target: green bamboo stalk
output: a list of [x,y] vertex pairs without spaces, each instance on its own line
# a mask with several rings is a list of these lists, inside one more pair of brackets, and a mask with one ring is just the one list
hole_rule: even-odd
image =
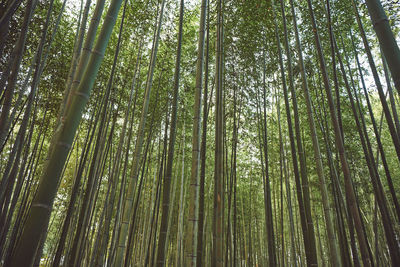
[[25,45],[26,43],[28,28],[32,17],[35,11],[38,0],[29,0],[27,3],[26,9],[21,29],[21,32],[12,52],[7,65],[6,70],[2,73],[0,81],[0,96],[4,93],[4,99],[1,107],[0,120],[0,146],[2,146],[4,142],[8,132],[8,128],[5,128],[10,125],[8,122],[14,94],[21,65],[22,58],[26,47]]
[[355,15],[362,39],[364,47],[372,73],[376,86],[382,106],[383,111],[385,115],[386,121],[388,125],[389,130],[398,159],[400,162],[400,139],[399,134],[396,130],[391,113],[386,100],[386,97],[383,91],[383,88],[372,54],[367,37],[366,36],[363,25],[358,12],[358,8],[356,2],[353,0],[352,2]]
[[203,96],[204,100],[203,105],[203,112],[202,133],[202,137],[200,150],[200,158],[201,162],[200,173],[200,179],[199,202],[198,229],[197,238],[197,267],[203,267],[203,255],[205,254],[203,248],[203,243],[205,243],[203,238],[204,232],[204,219],[205,215],[204,204],[204,198],[206,163],[206,156],[207,134],[208,102],[208,85],[209,63],[209,28],[210,24],[209,15],[209,0],[207,0],[207,22],[206,37],[205,66],[204,91]]
[[[279,149],[279,158],[281,169],[281,180],[285,179],[285,187],[287,203],[287,206],[289,214],[289,227],[290,236],[291,250],[290,254],[291,254],[292,265],[297,267],[297,260],[295,242],[295,237],[294,222],[292,205],[291,196],[290,182],[288,178],[286,162],[285,156],[286,157],[283,143],[282,132],[281,122],[280,103],[280,99],[277,95],[276,107],[277,113],[278,127]],[[282,197],[281,199],[283,199],[283,195]],[[283,181],[280,182],[283,183]],[[283,205],[283,203],[280,204]],[[282,227],[283,229],[283,224]]]
[[304,62],[301,44],[298,32],[297,23],[293,1],[293,0],[290,1],[291,6],[295,36],[301,74],[302,82],[302,87],[306,104],[310,132],[313,145],[314,156],[321,194],[325,218],[325,222],[328,235],[328,240],[330,255],[330,260],[334,266],[341,266],[336,238],[333,227],[333,222],[332,218],[328,192],[324,173],[323,169],[323,165],[321,157],[320,147],[317,135],[314,118],[312,110],[311,101],[307,80],[306,72],[305,71]]
[[[307,228],[309,241],[311,248],[310,255],[317,263],[317,256],[316,245],[313,222],[311,212],[311,206],[309,188],[306,164],[305,153],[301,140],[300,125],[298,108],[296,92],[294,88],[293,73],[292,64],[291,53],[289,45],[289,39],[287,31],[286,18],[284,10],[284,4],[281,0],[281,10],[284,29],[284,43],[287,60],[288,77],[289,83],[289,88],[291,95],[294,119],[295,133],[299,159],[300,165],[300,173],[302,185],[302,189],[304,205],[305,215],[306,213]],[[331,248],[333,254],[335,259],[332,261],[336,267],[341,263],[338,263],[337,254],[334,248]],[[332,237],[332,242],[334,240]]]
[[[132,79],[131,90],[128,105],[128,107],[125,112],[125,117],[121,132],[120,139],[120,144],[118,144],[118,151],[122,150],[123,144],[125,143],[129,146],[132,136],[132,129],[134,122],[138,92],[137,88],[140,83],[139,79],[139,75],[141,66],[142,52],[142,47],[143,43],[140,40],[139,46],[133,80]],[[128,165],[129,150],[127,148],[124,157],[124,162],[121,173],[121,178],[117,208],[117,212],[116,210],[113,232],[110,246],[109,250],[109,254],[107,263],[107,267],[112,266],[114,259],[116,249],[115,249],[119,226],[120,216],[122,209],[122,202],[125,190],[126,173]],[[114,175],[119,175],[119,167],[117,170],[113,171]],[[125,138],[125,133],[126,129],[129,133],[127,138]],[[129,115],[131,107],[133,105],[131,115]],[[130,121],[130,125],[127,130],[128,121]]]
[[35,258],[36,251],[40,244],[40,238],[42,234],[46,232],[55,196],[63,168],[86,104],[88,100],[99,69],[121,5],[122,0],[112,0],[95,47],[91,54],[80,84],[72,99],[71,106],[64,120],[54,134],[56,136],[53,140],[53,148],[49,153],[47,162],[40,180],[37,193],[34,198],[18,245],[11,259],[10,267],[26,266],[30,266]]
[[176,61],[175,67],[174,82],[174,86],[172,106],[172,110],[170,132],[170,138],[168,148],[168,156],[165,176],[163,183],[162,215],[161,220],[160,233],[158,246],[157,259],[156,265],[160,267],[164,266],[165,264],[166,255],[168,250],[167,235],[168,237],[170,210],[170,201],[171,185],[173,162],[174,152],[175,148],[176,132],[177,117],[178,103],[179,91],[180,69],[181,59],[182,37],[183,27],[184,5],[184,0],[181,0],[180,5],[179,21],[178,42]]
[[0,11],[1,16],[0,19],[0,57],[4,56],[3,55],[3,50],[9,33],[10,21],[12,17],[15,13],[22,2],[22,0],[13,0],[12,2],[10,1],[4,1],[2,4],[4,3],[4,7],[1,8],[4,9]]
[[186,224],[185,245],[185,266],[196,266],[197,256],[197,240],[196,236],[198,229],[199,196],[200,177],[199,175],[200,167],[200,149],[201,127],[201,110],[203,82],[204,56],[205,32],[205,25],[207,9],[207,0],[202,0],[201,5],[200,23],[197,55],[195,95],[194,104],[193,130],[192,137],[192,150],[191,171],[191,175],[189,187],[189,212],[188,223]]
[[140,122],[138,128],[137,138],[131,172],[131,177],[132,181],[129,183],[123,208],[121,224],[121,228],[119,234],[115,266],[122,266],[124,257],[129,223],[132,215],[133,200],[136,182],[139,170],[139,164],[141,160],[142,147],[144,136],[144,130],[149,106],[153,77],[157,55],[159,39],[164,11],[165,0],[163,0],[161,6],[160,16],[159,18],[156,36],[155,35],[154,45],[151,57],[147,79],[143,107]]
[[[81,49],[84,33],[87,21],[87,13],[90,6],[91,0],[87,0],[84,13],[83,20],[80,30],[78,42],[75,50],[73,56],[66,84],[63,100],[59,110],[58,116],[58,120],[63,120],[63,117],[67,114],[67,110],[74,95],[74,91],[78,88],[83,77],[82,76],[88,64],[91,54],[91,50],[93,46],[98,28],[105,4],[105,0],[98,0],[96,4],[86,36],[85,43],[84,41],[82,52],[80,51]],[[77,62],[79,57],[79,63]]]
[[223,240],[224,232],[223,234],[224,222],[223,214],[224,200],[223,167],[223,85],[222,80],[223,64],[222,60],[223,56],[222,48],[223,44],[222,15],[223,17],[223,0],[219,0],[217,3],[217,22],[216,29],[217,33],[216,48],[216,72],[215,76],[216,80],[216,102],[215,106],[216,110],[215,115],[215,157],[214,180],[214,206],[213,239],[213,246],[212,265],[218,267],[222,267],[224,262],[223,253]]
[[263,49],[263,93],[262,97],[263,101],[263,111],[261,111],[261,102],[260,97],[258,91],[256,95],[257,99],[257,124],[259,144],[260,157],[261,161],[263,188],[265,217],[265,224],[267,237],[267,241],[268,260],[269,266],[276,266],[277,259],[276,258],[275,246],[272,209],[271,200],[270,175],[268,165],[268,142],[267,123],[266,118],[267,114],[266,109],[266,95],[265,74],[266,70],[265,65],[265,54]]
[[366,3],[371,20],[382,50],[386,60],[394,82],[396,89],[400,94],[400,50],[390,26],[389,21],[383,8],[380,0],[366,0],[365,3]]
[[335,142],[338,151],[344,178],[346,197],[349,204],[349,211],[354,221],[364,265],[367,266],[371,266],[372,262],[368,252],[368,241],[366,240],[358,207],[358,204],[353,185],[348,162],[345,151],[343,139],[338,121],[338,119],[334,104],[332,93],[322,49],[311,0],[307,0],[309,12],[311,20],[314,36],[315,46],[317,50],[319,62],[325,89],[328,101],[331,119],[335,135]]
[[[344,67],[340,53],[338,49],[336,50],[339,61],[345,84],[346,90],[347,90],[353,114],[356,124],[362,146],[370,175],[375,195],[377,198],[382,217],[383,224],[389,249],[392,259],[393,264],[397,265],[398,261],[397,252],[395,248],[396,246],[393,237],[395,236],[393,230],[391,220],[388,214],[386,199],[384,196],[382,185],[380,179],[373,156],[370,140],[366,128],[363,113],[365,112],[361,109],[357,93],[355,94],[355,98],[358,108],[360,116],[357,114],[356,107],[350,87],[349,83],[345,74]],[[331,33],[332,43],[337,44],[332,33]]]
[[[295,175],[296,193],[299,206],[299,210],[303,235],[303,241],[305,248],[307,264],[310,266],[316,265],[317,263],[315,241],[314,235],[310,234],[308,224],[305,199],[304,194],[306,194],[302,189],[300,179],[303,175],[300,176],[296,149],[295,136],[293,130],[291,114],[286,80],[285,71],[283,63],[283,54],[281,50],[281,46],[277,23],[276,19],[275,8],[272,1],[272,8],[274,20],[275,36],[276,41],[278,49],[280,73],[282,82],[282,87],[284,95],[284,99],[286,112],[287,122],[289,132],[289,136],[293,167],[294,177]],[[300,171],[304,170],[300,165]],[[313,241],[310,241],[311,235],[313,239]]]

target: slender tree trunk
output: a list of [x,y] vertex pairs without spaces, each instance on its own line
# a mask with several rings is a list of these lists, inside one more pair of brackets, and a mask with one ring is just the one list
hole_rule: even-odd
[[397,90],[400,94],[400,50],[390,26],[389,21],[381,4],[381,0],[365,0],[371,19],[372,23],[380,44],[381,48],[386,59],[391,73],[393,78],[394,83]]
[[[54,134],[58,136],[53,141],[54,149],[50,151],[49,159],[43,172],[39,185],[38,191],[35,197],[30,211],[19,243],[11,259],[10,266],[31,266],[37,249],[40,245],[40,237],[46,231],[56,192],[62,170],[82,115],[85,106],[89,96],[99,69],[106,48],[120,8],[122,0],[113,0],[110,6],[100,34],[94,50],[91,55],[86,71],[71,104],[72,107],[68,113],[63,124],[57,130]],[[20,257],[23,253],[24,257]]]
[[[26,9],[21,28],[21,32],[10,56],[9,62],[6,70],[2,74],[0,82],[0,96],[4,93],[4,99],[2,105],[0,117],[0,147],[2,147],[8,132],[8,128],[5,127],[11,125],[8,123],[9,117],[9,113],[11,109],[14,93],[21,65],[23,54],[25,50],[25,45],[27,37],[28,29],[29,25],[37,4],[37,0],[29,0],[27,3]],[[7,86],[5,85],[7,80]]]
[[[263,107],[263,122],[261,123],[263,140],[262,148],[264,155],[264,163],[261,165],[265,164],[262,177],[263,177],[264,197],[265,220],[267,236],[268,241],[267,245],[268,251],[269,266],[277,266],[277,261],[276,256],[274,228],[273,219],[271,199],[271,176],[269,172],[268,149],[268,143],[267,120],[267,113],[266,108],[267,104],[266,93],[266,85],[265,80],[266,76],[265,55],[265,48],[263,48],[263,93],[262,97]],[[260,106],[262,101],[258,101]],[[261,107],[258,108],[261,109]]]
[[223,219],[224,203],[223,162],[223,84],[222,80],[223,64],[222,60],[223,58],[222,52],[223,40],[223,33],[222,28],[223,18],[222,20],[223,12],[223,0],[219,0],[217,3],[217,22],[216,57],[216,101],[215,108],[216,106],[215,119],[215,158],[214,181],[214,213],[213,236],[213,247],[212,266],[218,267],[222,267],[224,263],[223,254],[224,249],[223,248],[224,243],[223,239],[224,235],[224,221]]
[[380,79],[372,55],[366,35],[361,21],[355,1],[352,1],[354,10],[361,36],[363,41],[364,47],[373,76],[378,92],[379,96],[382,106],[392,139],[399,162],[400,160],[400,133],[396,132],[395,126],[393,122],[392,116],[389,109]]
[[[383,188],[380,179],[378,171],[376,168],[376,166],[369,137],[367,131],[363,114],[365,113],[361,108],[359,99],[356,93],[355,97],[361,120],[359,120],[355,104],[353,98],[349,83],[345,74],[344,70],[344,66],[342,62],[341,55],[337,49],[337,53],[341,69],[350,101],[353,113],[359,134],[363,149],[373,186],[374,192],[378,202],[382,217],[382,220],[390,253],[391,255],[393,265],[399,264],[399,249],[394,239],[395,235],[387,206],[387,202],[384,196]],[[331,41],[336,44],[333,35],[331,31]],[[328,13],[329,15],[329,8]]]
[[170,191],[172,172],[176,132],[178,102],[180,70],[181,49],[182,45],[182,32],[183,24],[184,6],[184,2],[185,1],[181,0],[180,5],[179,22],[178,43],[176,60],[174,80],[171,121],[169,142],[168,151],[168,155],[165,178],[164,177],[163,186],[162,214],[160,230],[160,234],[158,244],[157,260],[156,265],[160,267],[165,265],[166,256],[168,249],[167,236],[169,232],[170,200]]
[[372,262],[368,253],[368,246],[361,223],[362,224],[352,183],[350,173],[348,162],[345,153],[343,139],[337,117],[330,86],[325,63],[319,38],[319,34],[317,28],[312,7],[311,0],[307,0],[314,34],[315,45],[317,50],[325,89],[328,100],[329,107],[333,128],[334,126],[336,148],[337,147],[344,176],[346,196],[349,203],[350,213],[354,221],[363,261],[365,266],[371,266]]
[[201,109],[203,80],[204,58],[205,27],[207,8],[207,0],[202,0],[201,8],[199,38],[197,55],[196,78],[196,84],[193,122],[192,145],[192,157],[191,174],[189,192],[189,207],[188,220],[185,238],[185,266],[196,266],[197,256],[197,240],[196,236],[198,229],[199,190],[200,180],[199,174],[200,168],[200,157],[201,123]]
[[330,253],[330,260],[334,266],[339,266],[341,265],[335,233],[334,233],[332,216],[330,210],[331,210],[329,201],[329,197],[326,184],[323,168],[319,143],[315,126],[314,117],[312,111],[311,103],[304,63],[300,39],[298,34],[296,16],[294,7],[293,0],[291,0],[291,7],[296,40],[297,51],[299,56],[299,64],[301,69],[302,85],[305,100],[307,109],[308,120],[310,129],[314,152],[314,157],[316,165],[317,174],[319,179],[320,190],[322,199],[323,207],[325,218],[325,222],[328,235],[328,241]]
[[290,146],[291,146],[293,167],[296,185],[296,190],[299,207],[300,216],[301,220],[301,224],[303,232],[303,239],[305,247],[306,253],[307,264],[310,266],[316,266],[317,264],[315,242],[314,234],[313,236],[312,234],[314,242],[310,241],[310,231],[308,222],[307,217],[306,207],[304,196],[307,192],[302,192],[302,186],[300,180],[300,176],[297,157],[295,140],[292,126],[292,122],[289,102],[286,81],[284,68],[283,63],[283,58],[281,49],[280,45],[280,41],[274,8],[273,6],[275,30],[275,36],[278,48],[280,69],[285,103],[287,120],[289,132]]
[[200,172],[200,179],[199,202],[198,227],[197,240],[197,256],[196,263],[197,267],[203,267],[203,259],[204,251],[203,246],[204,241],[203,236],[205,232],[205,224],[204,220],[205,214],[204,204],[205,198],[205,183],[206,161],[207,135],[207,131],[208,108],[208,85],[209,63],[209,26],[210,22],[209,17],[209,0],[207,0],[207,25],[206,48],[206,56],[205,69],[204,88],[203,99],[204,97],[203,108],[202,135],[201,139],[200,156],[201,163]]
[[154,42],[154,46],[152,52],[147,79],[146,86],[145,94],[142,112],[138,130],[134,156],[131,172],[131,181],[127,190],[125,201],[123,207],[121,226],[120,232],[119,233],[117,254],[116,255],[116,266],[122,266],[124,256],[128,230],[132,211],[132,205],[135,188],[136,183],[138,175],[139,164],[141,160],[142,147],[144,135],[144,130],[150,98],[154,71],[157,55],[159,39],[160,34],[161,30],[162,21],[164,10],[165,0],[163,0],[161,4],[161,9],[159,18],[157,26],[157,31]]

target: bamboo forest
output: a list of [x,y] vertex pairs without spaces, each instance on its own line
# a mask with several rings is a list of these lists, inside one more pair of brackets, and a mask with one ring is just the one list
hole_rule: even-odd
[[244,266],[343,267],[400,266],[400,4],[397,0],[25,0],[0,0],[0,267],[76,266],[93,267],[163,266],[228,267]]

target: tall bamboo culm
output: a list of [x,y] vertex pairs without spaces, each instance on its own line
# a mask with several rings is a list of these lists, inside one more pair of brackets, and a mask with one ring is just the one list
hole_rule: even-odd
[[97,42],[92,52],[87,66],[85,70],[81,81],[71,103],[71,108],[68,112],[63,123],[56,130],[54,134],[56,136],[53,140],[53,150],[50,149],[47,162],[40,180],[38,190],[32,203],[24,228],[17,246],[10,262],[10,267],[27,266],[31,266],[35,257],[36,252],[40,245],[42,235],[46,232],[55,196],[63,168],[86,104],[88,100],[99,69],[119,11],[122,0],[113,0],[110,5]]

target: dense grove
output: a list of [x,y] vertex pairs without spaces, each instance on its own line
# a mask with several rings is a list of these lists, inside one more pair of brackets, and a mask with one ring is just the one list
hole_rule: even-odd
[[95,0],[3,0],[0,5],[0,266],[384,266],[400,266],[400,124],[398,114],[400,107],[400,5],[398,1],[270,0]]

